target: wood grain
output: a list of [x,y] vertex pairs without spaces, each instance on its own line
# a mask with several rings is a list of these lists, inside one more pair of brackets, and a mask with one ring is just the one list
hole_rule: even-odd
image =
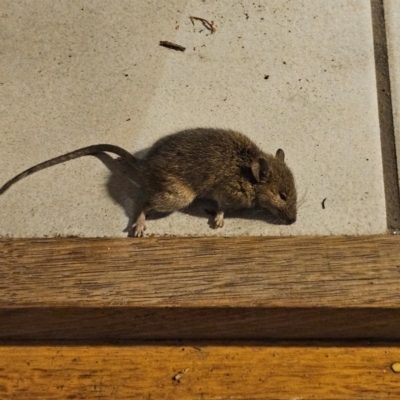
[[400,374],[392,372],[391,364],[400,360],[400,349],[396,347],[370,347],[262,346],[210,346],[194,344],[177,346],[66,347],[60,346],[50,347],[34,346],[0,347],[0,398],[5,399],[110,399],[242,399],[341,399],[400,399]]
[[0,241],[1,276],[0,303],[5,306],[65,306],[69,305],[92,306],[178,306],[193,307],[206,306],[251,307],[255,305],[273,307],[340,307],[344,306],[365,307],[398,307],[400,299],[400,236],[375,236],[371,237],[330,237],[322,238],[304,237],[282,238],[173,238],[125,239],[58,239],[4,240]]
[[374,236],[370,237],[214,238],[84,239],[21,239],[0,241],[0,325],[0,339],[87,339],[95,337],[105,339],[243,339],[285,338],[289,339],[342,338],[400,339],[400,236]]

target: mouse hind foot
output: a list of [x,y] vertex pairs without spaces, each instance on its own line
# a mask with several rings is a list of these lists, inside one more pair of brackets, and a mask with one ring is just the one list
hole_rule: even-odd
[[132,226],[133,231],[132,234],[133,237],[140,237],[144,236],[144,231],[147,229],[145,224],[146,216],[146,210],[142,210],[135,222]]
[[146,214],[150,211],[165,213],[171,213],[182,209],[188,206],[194,199],[195,195],[187,189],[183,191],[181,186],[178,188],[171,188],[168,190],[152,194],[147,196],[151,200],[147,200],[141,212],[135,222],[132,226],[133,230],[132,236],[137,237],[142,237],[146,228],[145,222],[146,218]]

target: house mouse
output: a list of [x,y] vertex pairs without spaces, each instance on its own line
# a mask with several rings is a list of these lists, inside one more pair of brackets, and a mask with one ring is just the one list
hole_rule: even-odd
[[143,160],[138,159],[125,150],[117,146],[106,144],[100,144],[82,148],[39,164],[21,173],[6,183],[0,190],[0,196],[12,185],[24,177],[48,167],[76,158],[101,152],[110,152],[118,155],[138,170],[143,192],[143,199],[138,217],[133,225],[133,236],[139,237],[144,235],[146,214],[150,211],[172,212],[185,208],[197,198],[213,199],[218,206],[214,221],[215,228],[224,227],[224,211],[260,207],[267,210],[275,216],[277,222],[283,224],[291,224],[296,221],[297,207],[297,194],[293,174],[284,161],[285,155],[283,149],[278,149],[275,156],[265,153],[245,135],[231,130],[204,128],[197,128],[179,132],[166,136],[155,142]]

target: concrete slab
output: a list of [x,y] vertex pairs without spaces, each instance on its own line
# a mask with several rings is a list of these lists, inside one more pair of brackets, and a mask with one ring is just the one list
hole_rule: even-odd
[[397,146],[397,153],[398,171],[400,171],[400,92],[400,2],[393,0],[384,0],[385,17],[387,41],[388,56],[390,77],[390,81],[392,101],[393,116],[395,139]]
[[[148,232],[153,234],[222,235],[374,234],[386,231],[385,207],[375,79],[370,2],[363,0],[339,0],[334,2],[274,0],[266,2],[176,0],[165,3],[120,1],[16,2],[3,0],[0,96],[2,100],[1,117],[2,135],[0,181],[4,182],[19,172],[39,162],[86,145],[103,142],[117,144],[134,153],[149,146],[159,137],[178,130],[201,126],[231,128],[245,133],[266,151],[273,154],[279,146],[285,150],[288,163],[295,175],[300,199],[304,198],[296,223],[291,226],[278,226],[248,218],[228,218],[223,229],[210,230],[205,215],[195,216],[185,213],[175,213],[169,217],[148,222]],[[20,237],[67,235],[96,236],[127,236],[124,231],[131,216],[137,189],[113,159],[87,157],[48,169],[21,181],[0,197],[0,235]],[[214,21],[217,31],[212,35],[198,20],[192,25],[190,14]],[[160,39],[186,46],[184,53],[158,46]]]

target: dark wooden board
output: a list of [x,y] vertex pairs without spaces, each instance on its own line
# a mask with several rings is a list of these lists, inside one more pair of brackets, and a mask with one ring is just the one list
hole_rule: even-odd
[[372,236],[368,237],[309,237],[273,238],[253,237],[235,238],[167,238],[125,239],[0,239],[0,339],[7,339],[186,339],[386,339],[400,339],[400,236]]

